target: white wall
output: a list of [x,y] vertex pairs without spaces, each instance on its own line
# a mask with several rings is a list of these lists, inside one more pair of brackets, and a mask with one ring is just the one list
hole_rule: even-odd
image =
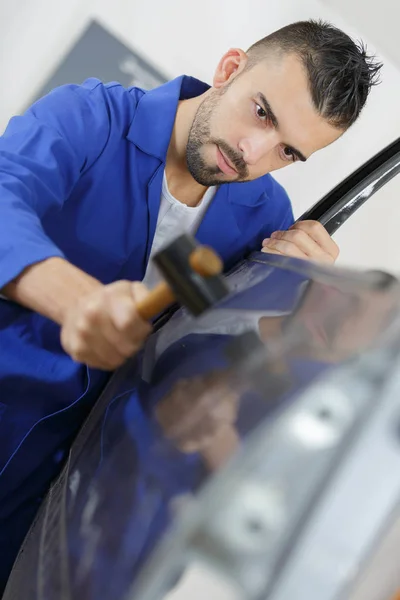
[[[353,35],[360,36],[363,31],[356,31],[317,0],[247,0],[203,0],[196,2],[185,0],[155,0],[151,2],[127,0],[70,0],[66,4],[49,0],[0,0],[0,78],[3,84],[0,99],[0,130],[12,113],[19,110],[41,85],[68,47],[72,45],[90,18],[95,17],[128,44],[143,54],[172,77],[185,72],[209,81],[220,56],[231,46],[247,47],[254,41],[286,23],[302,18],[321,17],[330,19]],[[305,165],[295,165],[277,174],[277,178],[285,185],[292,199],[296,215],[300,214],[355,168],[400,134],[400,72],[385,59],[384,82],[373,93],[361,119],[340,141],[316,155]],[[400,272],[400,254],[397,250],[396,234],[400,220],[400,179],[371,200],[361,212],[339,231],[336,237],[342,248],[341,263],[378,267]],[[391,218],[382,218],[382,208]]]
[[400,50],[398,42],[399,32],[400,8],[398,1],[394,0],[380,0],[378,4],[370,0],[321,0],[322,3],[341,14],[349,23],[354,25],[361,31],[378,47],[400,68]]
[[64,52],[72,45],[83,29],[91,0],[70,0],[63,2],[48,0],[0,0],[0,79],[1,83],[0,106],[0,131],[2,131],[9,117],[23,107],[27,100],[47,77],[49,72],[62,57]]

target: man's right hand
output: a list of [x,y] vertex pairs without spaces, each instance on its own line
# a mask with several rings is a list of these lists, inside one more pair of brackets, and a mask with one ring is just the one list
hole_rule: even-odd
[[148,292],[147,288],[143,284],[124,281],[120,281],[107,285],[102,285],[80,298],[65,312],[61,325],[61,342],[64,349],[75,361],[87,364],[89,367],[107,370],[115,370],[139,350],[152,329],[151,325],[140,317],[136,308],[136,304],[145,298]]

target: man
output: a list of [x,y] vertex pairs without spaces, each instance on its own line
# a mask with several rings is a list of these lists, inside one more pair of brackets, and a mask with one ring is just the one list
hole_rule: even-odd
[[148,293],[141,281],[151,286],[157,278],[148,261],[153,251],[183,230],[195,233],[199,241],[212,245],[221,255],[227,268],[255,249],[333,263],[339,250],[321,225],[309,222],[294,225],[289,198],[268,173],[299,160],[303,161],[341,136],[360,114],[381,67],[344,33],[325,23],[305,22],[289,26],[256,43],[246,53],[236,48],[226,53],[217,67],[212,87],[184,76],[150,92],[89,80],[81,86],[66,86],[56,90],[32,106],[23,116],[12,119],[0,142],[0,288],[4,297],[0,307],[0,549],[3,583],[28,525],[80,426],[112,372],[139,349],[152,328],[137,315],[136,303]]

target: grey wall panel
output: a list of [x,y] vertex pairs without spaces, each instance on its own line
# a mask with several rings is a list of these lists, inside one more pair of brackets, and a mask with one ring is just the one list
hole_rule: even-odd
[[89,25],[70,52],[65,57],[43,86],[36,93],[33,100],[43,96],[55,87],[68,83],[81,83],[89,77],[96,77],[105,82],[112,81],[117,81],[126,86],[134,85],[148,89],[158,86],[166,81],[167,77],[159,71],[144,58],[129,48],[94,20]]

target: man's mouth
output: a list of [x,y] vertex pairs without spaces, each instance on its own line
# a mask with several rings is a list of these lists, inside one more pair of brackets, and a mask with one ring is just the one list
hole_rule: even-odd
[[224,173],[228,175],[238,175],[238,173],[236,169],[232,166],[229,160],[223,153],[220,149],[218,145],[217,148],[217,164],[219,169]]

